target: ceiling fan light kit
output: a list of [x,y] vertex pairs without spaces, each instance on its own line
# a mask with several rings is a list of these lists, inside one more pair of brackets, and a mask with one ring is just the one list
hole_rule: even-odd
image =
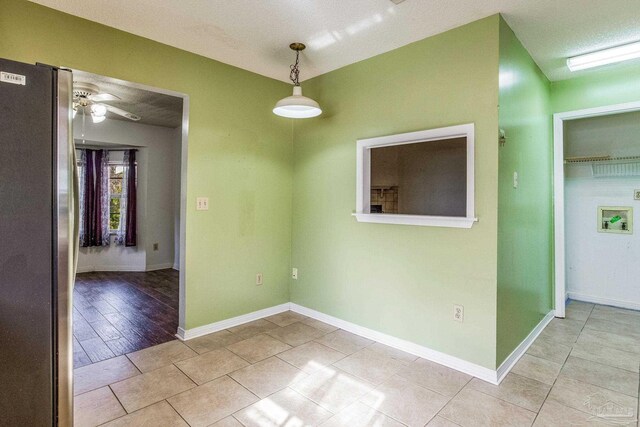
[[106,117],[105,116],[101,116],[93,115],[92,113],[91,118],[92,116],[92,122],[95,124],[100,123],[106,119]]
[[277,102],[273,110],[276,115],[289,118],[309,118],[319,116],[322,112],[318,103],[312,99],[302,95],[302,89],[299,82],[299,55],[300,51],[304,50],[306,46],[301,43],[292,43],[289,47],[296,52],[296,57],[295,64],[291,65],[291,69],[290,78],[294,85],[292,96],[284,98]]
[[85,114],[90,114],[92,119],[93,123],[100,123],[106,119],[106,113],[109,112],[124,117],[133,121],[139,121],[141,117],[129,112],[113,106],[103,103],[106,101],[118,101],[120,98],[112,94],[100,92],[99,87],[93,84],[85,82],[74,82],[73,89],[73,117],[74,119],[79,111]]
[[107,107],[101,104],[95,104],[91,106],[91,111],[92,115],[97,116],[105,116],[107,111]]

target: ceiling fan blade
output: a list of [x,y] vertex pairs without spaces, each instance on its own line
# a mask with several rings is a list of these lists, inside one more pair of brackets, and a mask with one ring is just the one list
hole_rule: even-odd
[[116,107],[111,106],[106,104],[100,104],[105,106],[109,112],[122,116],[129,119],[133,121],[138,121],[142,118],[141,117],[137,115],[121,109]]
[[92,101],[97,102],[112,101],[116,101],[121,99],[117,96],[109,93],[97,93],[99,94],[89,95],[88,98]]

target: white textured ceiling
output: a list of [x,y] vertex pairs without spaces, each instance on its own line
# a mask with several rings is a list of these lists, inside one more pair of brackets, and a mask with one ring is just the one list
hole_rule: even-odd
[[[119,100],[101,102],[136,114],[142,118],[136,123],[173,128],[182,126],[182,113],[183,99],[168,95],[141,89],[112,78],[73,69],[74,82],[89,83],[98,86],[100,93],[107,93],[117,96]],[[106,118],[131,122],[128,118],[108,112]]]
[[40,4],[167,44],[280,80],[287,81],[293,54],[288,48],[289,42],[300,41],[308,46],[302,58],[301,81],[499,12],[501,12],[545,74],[553,81],[571,77],[565,65],[566,57],[603,48],[640,40],[640,0],[407,0],[397,5],[388,0],[80,0],[34,0]]

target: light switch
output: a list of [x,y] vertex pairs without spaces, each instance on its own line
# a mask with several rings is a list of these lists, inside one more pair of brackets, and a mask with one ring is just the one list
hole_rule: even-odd
[[209,201],[208,197],[198,197],[197,200],[196,210],[208,210],[208,201]]
[[517,189],[519,184],[518,179],[518,173],[516,170],[513,174],[513,188],[516,189]]

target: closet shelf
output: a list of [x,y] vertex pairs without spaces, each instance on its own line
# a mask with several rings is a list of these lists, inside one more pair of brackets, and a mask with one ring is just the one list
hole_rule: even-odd
[[589,157],[580,157],[566,158],[564,161],[565,164],[592,163],[606,163],[610,164],[617,163],[635,163],[640,162],[640,156],[622,156],[618,157],[604,156],[591,156]]
[[569,158],[565,159],[565,164],[591,164],[592,177],[621,177],[640,176],[640,156],[621,156],[617,157],[605,156],[593,156],[591,157],[583,157]]

